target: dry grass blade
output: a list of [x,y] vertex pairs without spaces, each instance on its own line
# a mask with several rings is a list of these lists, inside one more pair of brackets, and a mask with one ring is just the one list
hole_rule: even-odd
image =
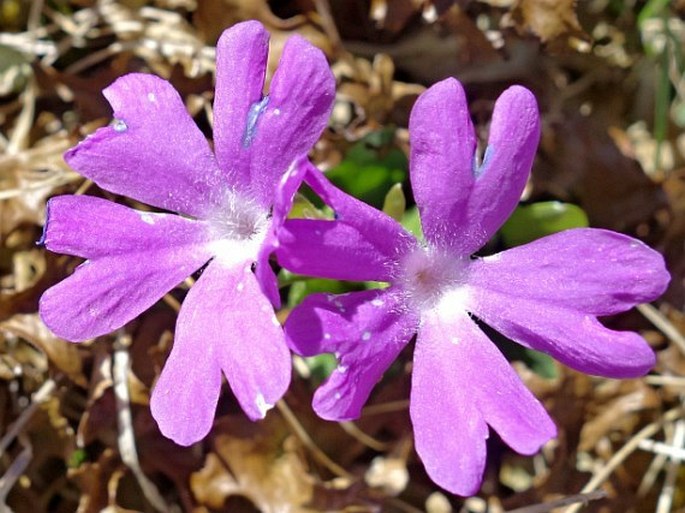
[[56,384],[54,380],[47,380],[33,396],[31,404],[26,408],[12,426],[5,434],[0,441],[0,456],[4,455],[5,452],[14,439],[20,434],[28,422],[38,409],[41,403],[47,399],[55,390]]
[[17,481],[27,468],[33,457],[33,452],[30,445],[26,445],[20,454],[14,460],[5,473],[0,479],[0,512],[5,513],[11,513],[12,511],[6,503],[7,496]]
[[[666,423],[671,422],[682,417],[685,411],[682,406],[666,411],[659,420],[651,423],[644,427],[637,433],[618,451],[613,456],[590,480],[583,488],[581,493],[590,493],[596,490],[616,469],[620,465],[624,462],[629,455],[639,448],[641,442],[652,436],[661,430]],[[579,505],[574,505],[567,509],[565,513],[576,513],[581,506]]]
[[347,421],[349,422],[340,422],[339,424],[344,431],[364,445],[378,452],[383,452],[389,449],[389,444],[380,441],[363,432],[355,423]]
[[[676,489],[676,482],[683,459],[671,457],[671,460],[667,466],[666,471],[665,481],[658,499],[656,513],[667,513],[671,511],[674,501],[674,497]],[[679,419],[675,424],[675,428],[671,442],[673,450],[682,449],[685,442],[685,419]]]
[[336,476],[351,479],[354,477],[343,468],[328,457],[315,443],[309,434],[304,428],[295,415],[284,400],[280,400],[276,405],[282,415],[293,431],[306,447],[311,451],[314,458]]
[[505,513],[545,513],[557,508],[573,504],[586,505],[590,502],[604,498],[607,496],[605,491],[600,490],[592,492],[573,495],[545,503],[537,504],[508,511]]
[[680,350],[685,355],[685,337],[660,311],[650,304],[643,304],[636,307],[644,317],[645,316],[649,321],[666,335]]

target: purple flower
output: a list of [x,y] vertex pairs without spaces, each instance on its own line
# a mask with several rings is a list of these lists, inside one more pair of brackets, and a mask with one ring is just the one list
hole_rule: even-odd
[[68,164],[104,189],[182,215],[142,212],[95,197],[60,196],[50,200],[43,242],[50,250],[88,259],[70,277],[45,292],[40,301],[41,317],[54,333],[74,342],[106,334],[130,321],[198,269],[207,266],[188,294],[178,317],[173,349],[153,390],[150,406],[163,434],[186,446],[204,437],[210,430],[219,396],[223,371],[244,412],[252,419],[260,419],[284,393],[290,381],[291,362],[282,331],[271,306],[279,303],[277,283],[267,259],[277,243],[277,235],[303,174],[307,153],[325,128],[334,96],[335,83],[323,53],[296,35],[287,42],[267,96],[263,96],[269,36],[258,22],[245,22],[225,31],[218,42],[216,90],[214,105],[214,152],[187,112],[179,95],[168,82],[152,75],[130,74],[117,80],[103,92],[113,108],[115,120],[66,153]]
[[428,89],[418,100],[410,117],[410,170],[415,200],[420,212],[425,241],[418,241],[392,219],[333,187],[322,175],[311,170],[306,180],[336,213],[336,220],[290,220],[285,223],[277,255],[281,264],[292,271],[336,279],[389,281],[389,288],[338,295],[314,294],[290,314],[284,329],[292,349],[305,356],[334,352],[339,366],[314,395],[314,408],[321,417],[335,421],[357,418],[373,387],[415,333],[410,410],[418,453],[432,479],[447,490],[464,496],[476,493],[482,480],[489,427],[517,452],[531,455],[556,434],[555,426],[537,399],[526,389],[507,361],[474,322],[473,315],[522,345],[548,353],[570,367],[591,374],[617,378],[641,376],[653,366],[656,358],[647,344],[637,333],[608,330],[596,317],[614,314],[660,296],[670,279],[660,255],[635,239],[601,229],[575,229],[549,236],[529,244],[483,258],[472,256],[498,229],[515,208],[530,171],[539,138],[539,117],[534,96],[523,87],[508,88],[496,102],[483,164],[478,164],[474,156],[477,143],[462,87],[455,79],[448,79]]

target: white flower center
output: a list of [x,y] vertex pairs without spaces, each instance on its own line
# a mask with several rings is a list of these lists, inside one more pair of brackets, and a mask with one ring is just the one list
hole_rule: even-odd
[[467,279],[469,259],[457,257],[432,247],[421,247],[405,257],[402,263],[402,271],[397,283],[402,289],[411,305],[420,311],[425,311],[436,307],[457,308],[464,308],[467,294]]
[[227,196],[224,207],[209,219],[210,226],[213,233],[212,251],[216,260],[228,267],[250,260],[255,260],[268,232],[271,221],[268,212],[248,198],[242,197],[231,191]]

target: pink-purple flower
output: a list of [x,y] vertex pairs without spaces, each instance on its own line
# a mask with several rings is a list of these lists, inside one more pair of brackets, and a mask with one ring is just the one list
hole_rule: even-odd
[[484,469],[489,428],[494,429],[507,444],[522,454],[534,454],[557,430],[539,401],[526,389],[510,365],[474,321],[474,316],[522,345],[548,353],[566,365],[589,374],[619,378],[644,375],[656,362],[652,350],[637,333],[607,330],[596,318],[617,313],[660,296],[670,279],[661,256],[641,242],[626,236],[601,229],[575,229],[549,236],[526,245],[483,258],[473,256],[501,226],[517,204],[529,174],[540,135],[539,116],[535,99],[526,88],[515,86],[505,91],[496,102],[483,163],[476,162],[476,140],[463,89],[455,79],[448,79],[433,86],[419,97],[410,117],[410,170],[413,192],[420,214],[425,240],[419,242],[391,218],[334,188],[318,171],[310,169],[306,181],[336,213],[336,220],[290,220],[285,223],[277,253],[280,264],[295,272],[336,279],[388,281],[390,287],[340,295],[316,294],[308,297],[289,315],[285,328],[290,348],[305,356],[334,353],[339,366],[315,394],[314,408],[321,417],[335,421],[357,418],[373,387],[415,334],[410,411],[418,453],[432,479],[447,490],[465,496],[478,491]]
[[163,433],[184,446],[203,438],[211,428],[224,374],[240,405],[250,418],[259,419],[284,393],[290,381],[291,359],[272,305],[279,305],[277,282],[267,259],[277,244],[277,234],[301,179],[307,155],[326,125],[334,97],[335,83],[323,53],[296,35],[285,46],[267,96],[263,95],[269,35],[258,22],[245,22],[225,31],[218,43],[213,137],[214,152],[188,113],[180,96],[167,81],[148,74],[129,74],[117,80],[103,92],[114,110],[114,123],[97,131],[64,155],[71,167],[104,189],[177,214],[144,212],[94,197],[62,196],[50,199],[43,241],[49,250],[87,259],[74,274],[45,292],[40,302],[40,315],[55,334],[72,341],[85,340],[111,332],[127,323],[200,268],[206,266],[186,297],[178,317],[173,348],[152,393],[151,410]]

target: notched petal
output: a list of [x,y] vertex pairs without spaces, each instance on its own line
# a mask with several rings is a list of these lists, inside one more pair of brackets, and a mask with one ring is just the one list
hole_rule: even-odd
[[218,262],[211,262],[188,294],[178,318],[176,338],[192,340],[202,333],[201,346],[196,344],[196,351],[209,351],[225,375],[232,390],[245,413],[253,420],[263,418],[267,410],[279,400],[285,392],[290,382],[291,364],[290,355],[285,343],[283,331],[268,299],[264,296],[250,267],[250,262],[230,267],[223,266]]
[[163,435],[181,445],[188,446],[204,438],[209,432],[213,424],[217,404],[221,389],[221,371],[211,347],[206,347],[202,338],[203,333],[199,332],[190,337],[177,336],[172,350],[153,389],[150,404],[151,411]]
[[205,224],[174,215],[141,212],[102,199],[84,196],[61,196],[50,199],[50,214],[45,233],[44,241],[49,250],[89,258],[69,277],[46,291],[41,298],[39,307],[42,319],[55,334],[68,340],[81,341],[108,333],[122,326],[150,307],[166,293],[211,259],[210,238]]
[[313,405],[318,415],[324,419],[340,421],[354,419],[358,417],[373,388],[414,334],[418,321],[411,312],[407,312],[400,296],[390,289],[351,293],[344,295],[314,294],[310,296],[290,314],[284,326],[288,343],[295,352],[307,356],[325,353],[334,353],[338,359],[338,366],[329,378],[315,393]]
[[634,378],[645,374],[655,365],[655,355],[645,340],[636,333],[610,330],[601,324],[594,316],[533,300],[517,298],[489,290],[480,290],[473,313],[506,336],[523,345],[546,353],[563,363],[584,373],[614,378]]
[[640,241],[624,235],[606,230],[585,228],[564,231],[474,262],[470,267],[470,282],[472,286],[498,292],[508,296],[514,301],[520,297],[599,316],[615,314],[629,309],[638,304],[655,300],[665,291],[670,279],[663,256]]
[[210,148],[204,136],[190,117],[180,96],[168,82],[156,76],[137,73],[131,73],[120,78],[102,92],[113,108],[115,121],[110,125],[99,129],[65,154],[65,160],[71,167],[103,188],[160,208],[202,218],[215,208],[224,197],[225,188]]
[[471,254],[483,246],[512,212],[519,200],[530,171],[540,135],[540,124],[536,101],[531,92],[521,86],[514,86],[506,90],[495,103],[486,153],[482,164],[478,165],[475,160],[476,140],[463,89],[456,79],[448,79],[434,85],[421,95],[415,105],[410,118],[410,139],[411,147],[410,166],[412,185],[426,238],[437,246],[452,248],[463,255]]

